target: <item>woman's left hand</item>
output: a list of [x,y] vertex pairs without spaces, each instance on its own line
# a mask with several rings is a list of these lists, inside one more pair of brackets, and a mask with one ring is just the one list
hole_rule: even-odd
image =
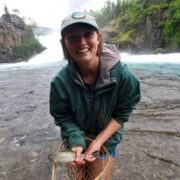
[[98,139],[94,139],[96,140],[93,140],[86,151],[86,153],[84,154],[86,154],[84,159],[90,162],[94,161],[96,159],[93,155],[93,153],[101,151],[100,150],[102,145]]

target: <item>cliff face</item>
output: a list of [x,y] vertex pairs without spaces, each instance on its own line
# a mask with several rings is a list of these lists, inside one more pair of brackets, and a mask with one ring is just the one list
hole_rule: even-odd
[[23,40],[24,40],[27,38],[35,38],[33,32],[28,28],[26,26],[23,20],[24,19],[22,19],[16,15],[12,14],[4,14],[0,19],[0,63],[4,62],[8,62],[13,61],[11,60],[15,58],[13,56],[14,52],[14,48],[16,44],[21,44]]
[[133,38],[133,45],[135,48],[135,50],[139,51],[143,49],[145,51],[158,51],[158,49],[164,49],[168,48],[163,35],[163,29],[160,25],[160,22],[166,21],[168,18],[169,14],[169,10],[162,10],[161,9],[154,11],[151,15],[147,16],[146,17],[145,21],[142,25],[138,25],[137,28],[132,36]]
[[145,52],[152,52],[156,53],[160,52],[162,53],[180,51],[180,46],[178,36],[179,38],[180,27],[178,24],[180,23],[180,19],[177,18],[180,16],[177,16],[171,21],[172,25],[169,25],[170,29],[168,33],[172,30],[171,35],[166,36],[165,28],[167,28],[167,24],[170,23],[172,16],[172,10],[174,14],[177,12],[176,8],[170,5],[170,1],[165,0],[161,1],[157,0],[146,1],[146,2],[142,8],[137,12],[129,12],[123,16],[121,16],[113,21],[107,26],[102,29],[105,36],[105,41],[109,43],[115,43],[120,49],[138,53]]

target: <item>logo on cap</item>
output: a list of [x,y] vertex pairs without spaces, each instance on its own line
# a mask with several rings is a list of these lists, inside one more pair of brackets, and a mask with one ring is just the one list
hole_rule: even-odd
[[79,12],[75,12],[73,13],[72,14],[72,18],[75,19],[82,19],[86,17],[87,16],[83,13]]

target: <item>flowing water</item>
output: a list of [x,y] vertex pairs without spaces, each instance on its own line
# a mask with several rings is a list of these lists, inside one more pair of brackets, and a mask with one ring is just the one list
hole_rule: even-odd
[[[41,53],[29,59],[28,62],[24,62],[9,64],[1,64],[0,66],[0,70],[6,69],[29,68],[34,68],[43,66],[47,66],[54,63],[63,61],[63,54],[62,51],[60,43],[60,34],[56,31],[54,31],[54,33],[49,34],[45,36],[40,36],[38,37],[39,41],[48,49],[45,50]],[[134,55],[126,53],[120,53],[121,55],[121,61],[127,64],[130,64],[130,66],[145,69],[153,70],[157,71],[160,70],[164,70],[171,71],[172,67],[175,71],[179,71],[180,61],[180,53],[163,54],[159,54],[153,55],[155,54],[141,55]],[[61,63],[64,64],[63,62]]]

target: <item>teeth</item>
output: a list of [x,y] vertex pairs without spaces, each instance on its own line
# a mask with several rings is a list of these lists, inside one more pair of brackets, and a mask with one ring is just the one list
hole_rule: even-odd
[[88,51],[87,47],[86,49],[82,49],[77,51],[79,53],[83,53],[88,52]]

